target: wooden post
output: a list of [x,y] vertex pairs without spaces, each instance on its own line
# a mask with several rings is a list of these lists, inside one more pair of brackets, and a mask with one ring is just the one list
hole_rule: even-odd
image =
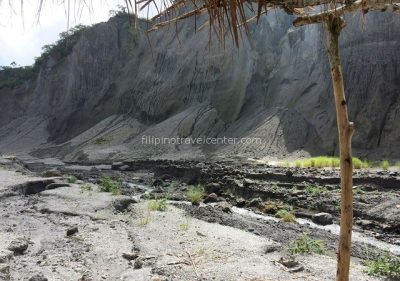
[[325,25],[327,33],[328,45],[328,55],[331,68],[332,83],[334,92],[339,140],[340,158],[341,194],[341,205],[340,232],[338,250],[338,259],[336,281],[349,281],[349,274],[351,250],[351,242],[353,218],[353,193],[352,189],[353,183],[353,168],[351,148],[351,141],[354,130],[353,122],[349,122],[344,89],[344,84],[339,51],[339,36],[342,29],[345,25],[344,20],[340,17],[336,16],[332,16],[325,21]]

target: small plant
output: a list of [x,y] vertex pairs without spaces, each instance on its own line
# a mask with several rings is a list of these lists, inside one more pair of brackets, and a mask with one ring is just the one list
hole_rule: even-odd
[[353,189],[353,194],[362,194],[363,192],[363,191],[360,186],[354,186]]
[[198,186],[191,186],[187,192],[186,195],[192,203],[193,204],[199,204],[202,199],[204,196],[204,190],[202,186],[200,185],[196,185]]
[[295,167],[300,168],[302,167],[302,162],[300,160],[296,160],[294,163]]
[[315,240],[309,237],[307,233],[303,233],[299,238],[295,240],[290,242],[289,247],[289,251],[292,255],[303,254],[309,254],[314,253],[321,254],[325,253],[326,250],[324,241],[320,240]]
[[400,161],[397,161],[395,165],[400,171]]
[[102,145],[110,141],[104,137],[99,137],[94,140],[94,144],[98,145]]
[[284,209],[280,209],[282,210],[277,211],[275,215],[277,217],[282,219],[282,221],[287,222],[294,222],[296,221],[295,216],[294,214]]
[[69,183],[74,183],[78,180],[77,179],[75,176],[71,175],[67,177],[68,184]]
[[88,191],[92,191],[92,185],[88,183],[84,184],[81,186],[82,191],[83,190]]
[[144,214],[144,216],[139,218],[138,222],[139,226],[144,226],[148,224],[149,224],[149,223],[151,219],[150,213],[148,210],[145,216]]
[[179,225],[180,230],[183,231],[188,231],[189,227],[189,224],[187,223],[183,223]]
[[394,280],[399,280],[400,278],[400,260],[399,258],[392,255],[388,252],[384,252],[386,253],[380,255],[378,258],[371,260],[364,261],[367,268],[366,271],[369,275],[376,275],[383,276],[388,278],[392,278]]
[[323,187],[316,185],[310,184],[306,184],[306,188],[305,189],[306,193],[310,194],[314,196],[318,196],[322,194],[327,192],[328,190],[324,187]]
[[389,162],[390,161],[385,160],[381,162],[381,168],[385,171],[387,171],[388,170],[390,165]]
[[120,186],[119,182],[113,180],[109,177],[108,176],[104,176],[101,178],[100,185],[100,191],[105,192],[110,192],[114,195],[119,194],[120,192]]
[[151,200],[148,204],[148,210],[153,211],[166,211],[167,209],[167,199],[165,198],[157,200]]

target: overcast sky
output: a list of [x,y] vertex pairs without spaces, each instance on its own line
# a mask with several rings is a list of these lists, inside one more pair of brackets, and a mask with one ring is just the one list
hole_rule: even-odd
[[[0,65],[9,65],[14,61],[19,65],[30,65],[34,63],[34,58],[40,55],[42,46],[57,41],[59,33],[67,30],[67,21],[66,11],[67,7],[62,4],[63,0],[44,1],[45,3],[40,16],[39,23],[37,23],[37,13],[39,0],[24,0],[23,17],[21,15],[20,1],[12,0],[13,6],[12,10],[9,6],[9,1],[0,0]],[[69,27],[79,24],[89,25],[108,20],[110,10],[116,10],[118,5],[125,5],[124,0],[101,0],[85,1],[92,3],[90,8],[81,4],[74,6],[74,3],[83,3],[84,1],[71,0]]]

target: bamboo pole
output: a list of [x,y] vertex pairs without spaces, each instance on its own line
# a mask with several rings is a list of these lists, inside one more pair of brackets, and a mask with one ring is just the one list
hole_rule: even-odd
[[351,148],[351,141],[354,130],[353,122],[349,122],[344,89],[344,84],[339,51],[339,38],[341,30],[345,25],[344,21],[341,17],[333,16],[328,19],[325,23],[327,33],[328,45],[328,56],[331,68],[332,83],[334,92],[337,120],[337,124],[339,137],[340,159],[341,193],[341,205],[340,232],[338,250],[338,257],[336,281],[349,281],[349,274],[351,250],[351,242],[353,218],[353,196],[352,189],[353,181],[352,177],[353,173],[353,168]]

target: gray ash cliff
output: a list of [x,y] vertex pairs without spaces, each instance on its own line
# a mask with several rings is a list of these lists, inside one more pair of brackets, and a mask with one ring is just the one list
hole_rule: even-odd
[[[262,18],[258,26],[252,24],[252,48],[247,42],[239,49],[233,47],[229,39],[225,48],[218,47],[218,43],[208,46],[208,31],[195,33],[194,21],[188,20],[179,24],[177,34],[175,26],[151,33],[148,38],[142,31],[146,29],[146,22],[140,22],[140,32],[132,30],[125,17],[119,16],[84,31],[68,56],[61,58],[50,57],[42,66],[36,79],[12,89],[0,88],[0,152],[28,152],[41,157],[53,156],[69,160],[97,160],[113,158],[152,157],[198,157],[211,154],[260,156],[320,155],[337,153],[337,133],[328,62],[326,58],[323,29],[316,25],[303,28],[291,27],[292,18],[278,11]],[[347,18],[347,27],[341,35],[341,51],[351,119],[356,126],[353,144],[356,156],[371,158],[400,158],[400,51],[400,17],[387,13],[368,13],[365,17],[352,15]],[[162,145],[142,145],[142,135],[193,137],[261,137],[263,144],[239,144],[224,146]]]

